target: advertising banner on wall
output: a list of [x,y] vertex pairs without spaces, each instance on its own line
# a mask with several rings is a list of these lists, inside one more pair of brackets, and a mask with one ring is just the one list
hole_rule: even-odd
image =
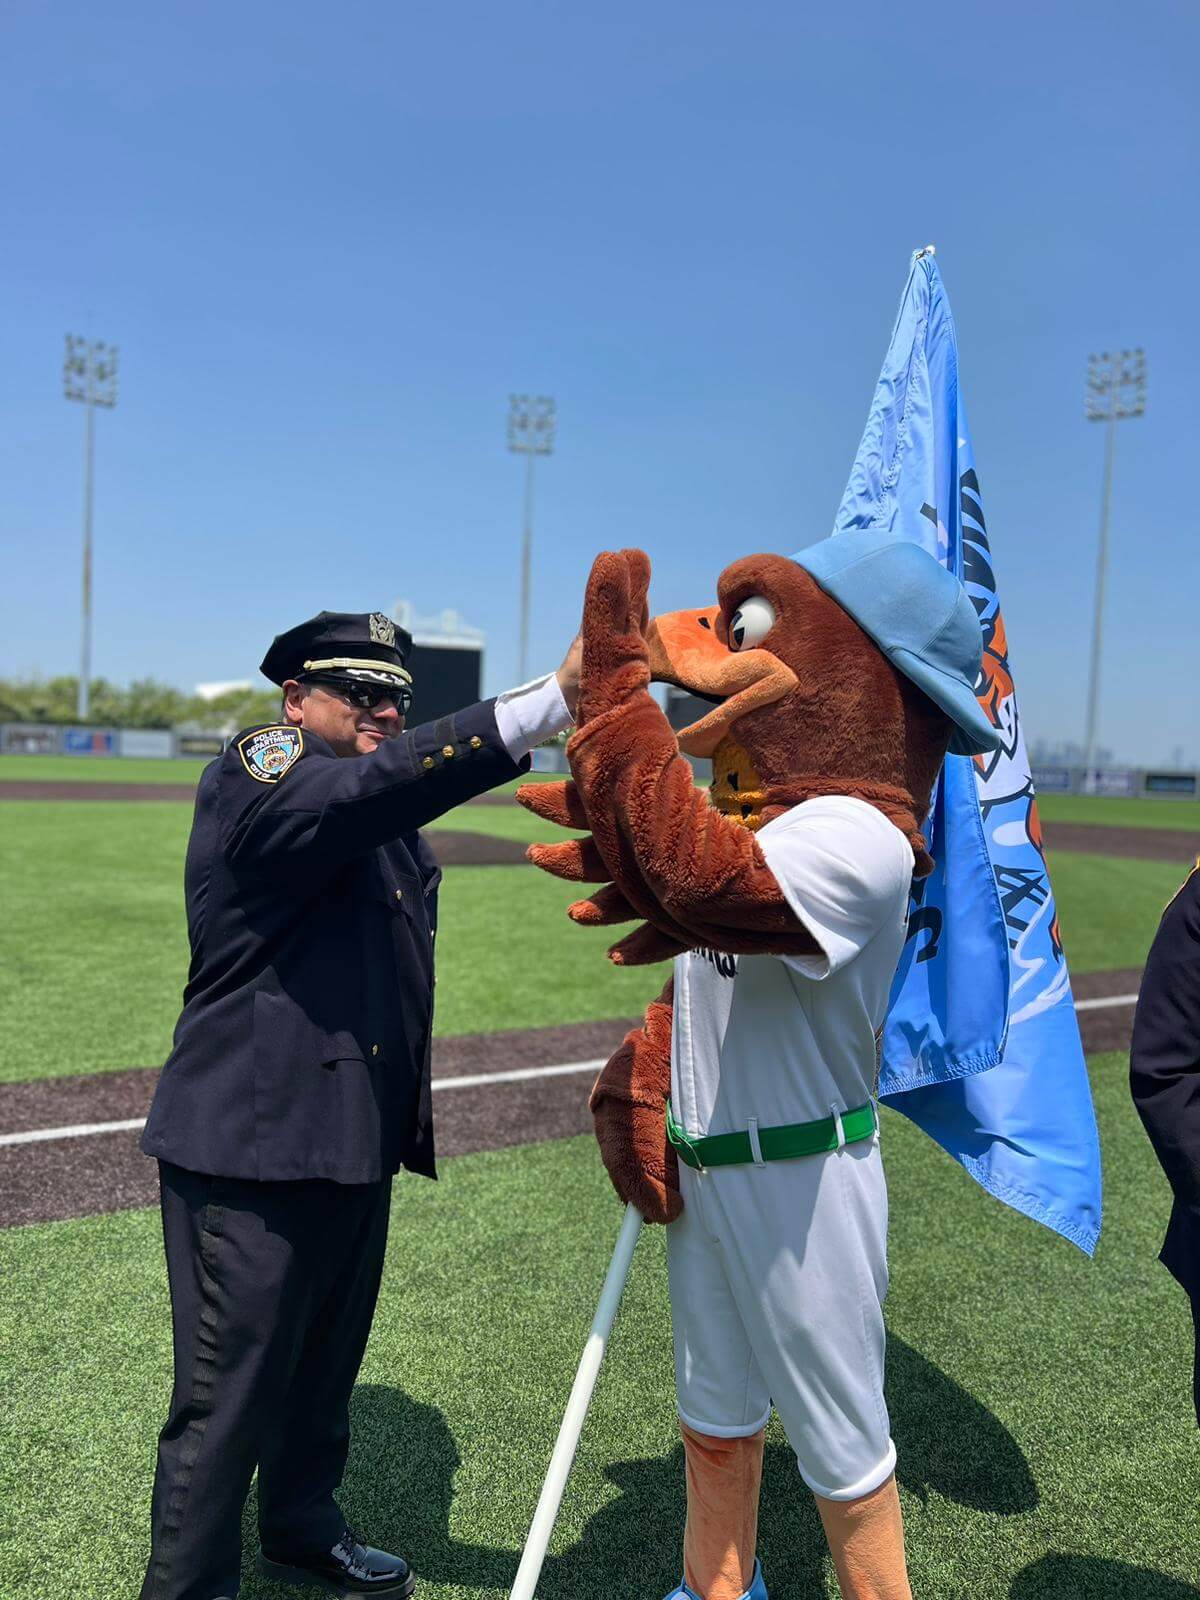
[[1109,769],[1093,773],[1093,793],[1111,796],[1131,796],[1137,793],[1137,774],[1131,769]]
[[1072,770],[1068,767],[1046,766],[1035,765],[1031,769],[1031,780],[1037,792],[1048,793],[1066,793],[1072,790]]
[[1193,773],[1167,772],[1147,772],[1144,776],[1144,792],[1148,794],[1173,795],[1186,798],[1195,797],[1198,791],[1197,775]]
[[4,726],[0,740],[0,749],[7,754],[56,755],[59,751],[61,730],[55,726],[10,724]]
[[178,734],[176,738],[176,754],[180,756],[209,757],[222,754],[225,746],[221,736],[210,734]]
[[109,756],[115,755],[117,736],[116,730],[85,728],[66,728],[63,734],[63,752],[70,755]]
[[118,754],[123,757],[156,758],[170,758],[174,752],[174,736],[169,730],[147,729],[121,729],[118,736]]

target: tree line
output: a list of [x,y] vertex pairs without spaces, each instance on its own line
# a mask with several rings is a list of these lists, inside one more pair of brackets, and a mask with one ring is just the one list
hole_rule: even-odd
[[[88,726],[167,729],[186,724],[205,730],[219,731],[273,722],[279,715],[279,690],[236,687],[212,699],[203,699],[152,678],[138,679],[123,688],[100,677],[91,681]],[[72,675],[52,678],[0,679],[0,722],[77,724],[78,679]]]

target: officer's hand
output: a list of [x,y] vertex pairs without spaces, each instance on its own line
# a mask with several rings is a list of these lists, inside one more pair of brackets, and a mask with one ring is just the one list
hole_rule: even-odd
[[582,661],[582,635],[577,633],[556,675],[559,685],[568,709],[574,718],[577,709]]

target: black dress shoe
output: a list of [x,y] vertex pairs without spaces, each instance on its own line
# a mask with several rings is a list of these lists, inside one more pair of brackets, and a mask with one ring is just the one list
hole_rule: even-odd
[[354,1600],[367,1600],[370,1596],[388,1600],[406,1600],[415,1590],[415,1576],[402,1558],[367,1546],[348,1529],[328,1553],[301,1557],[260,1553],[259,1572],[277,1581],[315,1587]]

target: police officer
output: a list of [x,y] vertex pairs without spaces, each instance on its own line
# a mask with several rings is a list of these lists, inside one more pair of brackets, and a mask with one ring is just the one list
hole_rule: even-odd
[[1148,956],[1135,1015],[1130,1062],[1132,1096],[1172,1188],[1174,1203],[1160,1259],[1191,1298],[1196,1337],[1194,1400],[1200,1425],[1200,866],[1199,862],[1164,914]]
[[419,828],[458,804],[528,770],[530,748],[569,725],[578,683],[578,640],[555,675],[408,731],[410,636],[382,614],[323,613],[274,639],[261,670],[284,691],[280,722],[241,733],[200,779],[184,877],[191,958],[183,1008],[141,1143],[159,1161],[164,1237],[172,1303],[175,1377],[169,1415],[160,1437],[152,1506],[152,1545],[141,1600],[224,1600],[239,1589],[241,1510],[257,1465],[262,1572],[348,1595],[409,1596],[415,1581],[404,1559],[371,1548],[348,1529],[335,1501],[349,1447],[348,1402],[370,1329],[382,1269],[392,1175],[401,1167],[434,1177],[430,1068],[434,939],[439,868]]

